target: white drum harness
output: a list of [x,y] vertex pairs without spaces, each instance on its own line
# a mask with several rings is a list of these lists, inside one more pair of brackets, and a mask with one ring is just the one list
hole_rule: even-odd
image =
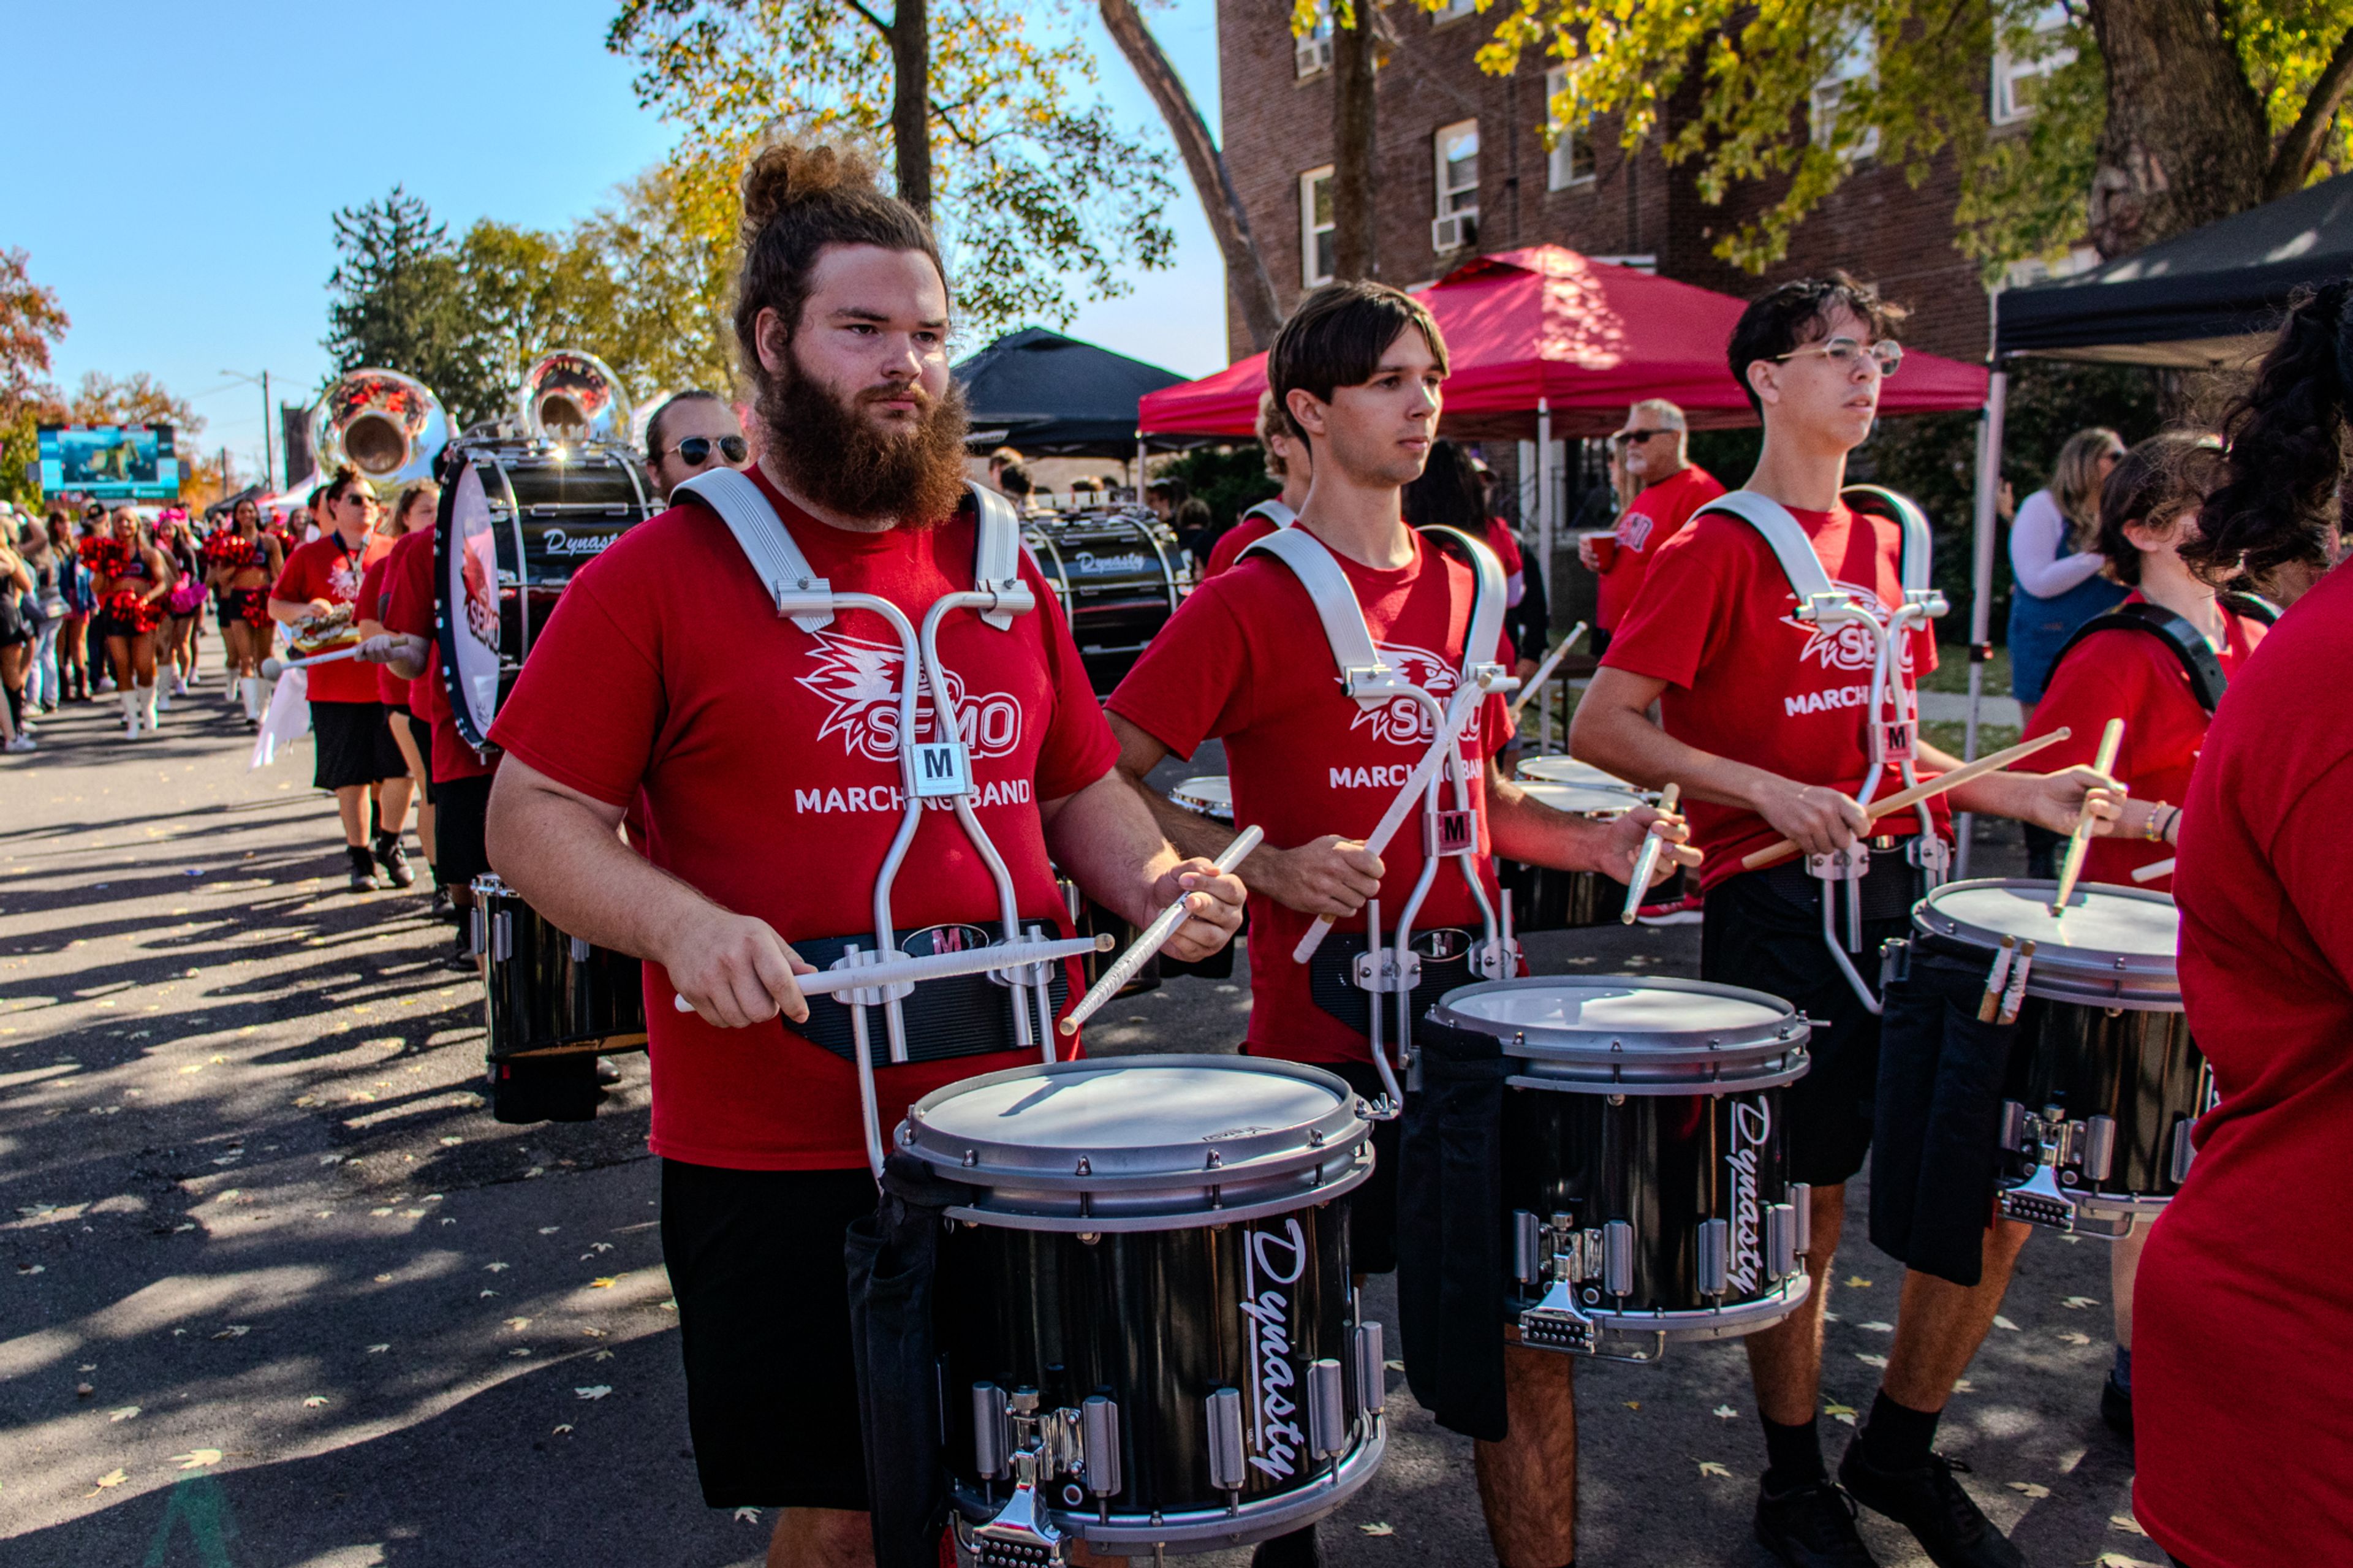
[[[1518,681],[1491,656],[1500,638],[1505,595],[1501,564],[1486,545],[1453,529],[1422,530],[1424,536],[1463,555],[1472,569],[1475,587],[1457,689],[1445,703],[1381,658],[1345,574],[1326,545],[1305,529],[1286,526],[1250,545],[1242,554],[1267,553],[1281,561],[1298,579],[1313,602],[1337,668],[1341,691],[1367,710],[1401,700],[1412,704],[1437,730],[1424,762],[1443,752],[1421,790],[1423,866],[1390,939],[1384,946],[1378,898],[1366,903],[1366,951],[1355,960],[1353,984],[1370,994],[1368,1045],[1387,1097],[1386,1116],[1397,1115],[1404,1095],[1383,1048],[1383,997],[1395,994],[1399,1061],[1412,1070],[1412,1001],[1422,962],[1411,945],[1414,922],[1435,880],[1440,858],[1455,861],[1480,911],[1483,933],[1469,955],[1471,970],[1479,979],[1501,979],[1517,973],[1519,952],[1512,932],[1508,893],[1500,918],[1479,877],[1478,812],[1472,805],[1458,740],[1470,714],[1486,696],[1515,689]],[[1451,785],[1452,805],[1441,805],[1441,785]]]
[[[1781,503],[1745,489],[1715,499],[1694,515],[1717,512],[1740,519],[1757,530],[1773,552],[1797,600],[1794,618],[1810,626],[1858,627],[1873,644],[1873,662],[1864,717],[1869,768],[1855,798],[1866,808],[1892,763],[1906,787],[1916,784],[1917,696],[1902,674],[1904,637],[1948,611],[1946,598],[1930,583],[1932,536],[1927,518],[1912,500],[1880,486],[1847,486],[1841,497],[1875,504],[1891,511],[1902,527],[1901,604],[1891,611],[1876,598],[1833,584],[1801,525]],[[1843,851],[1805,858],[1806,872],[1823,882],[1821,903],[1824,941],[1838,968],[1866,1007],[1876,1016],[1882,1006],[1849,956],[1862,952],[1862,880],[1871,866],[1868,838],[1858,838]],[[1912,840],[1911,856],[1931,891],[1945,880],[1950,849],[1936,833],[1929,806],[1917,805],[1921,832]],[[1847,887],[1843,941],[1836,929],[1836,889]]]

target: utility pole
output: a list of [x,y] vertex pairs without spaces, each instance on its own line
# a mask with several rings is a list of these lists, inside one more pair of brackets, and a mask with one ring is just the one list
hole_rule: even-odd
[[270,395],[270,373],[265,369],[257,375],[226,370],[218,373],[236,380],[259,385],[262,396],[264,416],[262,431],[265,444],[263,483],[265,494],[277,490],[275,447],[272,423],[275,412]]
[[220,500],[226,500],[230,492],[229,452],[227,447],[220,448],[219,458],[220,488]]

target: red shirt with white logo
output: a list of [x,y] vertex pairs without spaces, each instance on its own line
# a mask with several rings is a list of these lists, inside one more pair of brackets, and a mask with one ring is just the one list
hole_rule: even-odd
[[[1873,640],[1860,626],[1817,627],[1795,619],[1796,595],[1764,535],[1740,518],[1710,512],[1696,518],[1659,551],[1643,594],[1611,641],[1601,665],[1668,683],[1661,700],[1663,729],[1679,742],[1801,782],[1854,794],[1869,770],[1867,724]],[[1893,520],[1852,512],[1842,504],[1829,512],[1791,509],[1834,584],[1871,593],[1889,610],[1901,604],[1901,529]],[[1740,858],[1780,837],[1757,813],[1693,799],[1685,803],[1693,839],[1704,850],[1703,888],[1738,873]],[[1936,663],[1934,636],[1923,627],[1905,637],[1899,658],[1907,707],[1916,712],[1915,680]],[[1917,830],[1915,811],[1879,818],[1876,832],[1899,836]],[[1893,761],[1874,792],[1883,796],[1904,786]],[[1942,796],[1930,804],[1940,834],[1949,834]]]
[[1688,465],[1671,477],[1643,489],[1614,525],[1615,551],[1609,568],[1598,575],[1597,626],[1614,634],[1631,608],[1660,549],[1687,525],[1694,512],[1708,501],[1725,493],[1725,488],[1711,475],[1696,465]]
[[[322,599],[339,605],[356,605],[366,570],[389,552],[396,541],[372,533],[358,549],[348,549],[336,533],[327,532],[287,555],[280,576],[269,591],[273,598],[298,603]],[[309,668],[305,673],[310,701],[375,702],[379,700],[375,666],[354,659],[342,659]],[[355,640],[349,637],[324,644],[317,651],[329,651]]]
[[[2020,766],[2041,773],[2094,762],[2107,720],[2120,717],[2126,722],[2113,773],[2137,800],[2184,804],[2211,718],[2193,693],[2187,672],[2168,645],[2144,631],[2117,629],[2095,632],[2069,652],[2053,673],[2023,738],[2034,738],[2064,727],[2072,732]],[[2085,880],[2172,890],[2169,875],[2136,884],[2132,870],[2175,856],[2172,846],[2142,838],[2105,836],[2090,839],[2082,874]],[[2214,651],[2226,679],[2232,679],[2268,630],[2264,624],[2225,608],[2221,609],[2225,646]],[[2147,603],[2137,590],[2123,604]]]
[[[570,581],[492,726],[494,742],[556,782],[621,809],[642,798],[646,858],[728,909],[765,920],[787,942],[872,933],[872,889],[904,813],[896,753],[902,652],[890,624],[869,610],[847,609],[813,634],[778,615],[723,521],[691,502],[629,530]],[[1000,632],[965,610],[945,616],[936,644],[968,750],[976,813],[1010,871],[1024,922],[1069,926],[1045,844],[1039,805],[1092,785],[1113,769],[1118,752],[1052,594],[1025,552],[1019,568],[1038,604]],[[854,1068],[776,1021],[733,1031],[676,1011],[665,970],[644,964],[653,1086],[652,1149],[669,1159],[735,1169],[840,1169],[865,1163]],[[976,527],[968,512],[929,528],[864,533],[829,527],[790,505],[755,468],[753,475],[818,574],[839,591],[886,597],[917,624],[940,595],[972,589]],[[998,904],[987,869],[944,801],[926,811],[893,888],[896,932],[997,919]],[[954,1080],[1039,1060],[1031,1050],[957,1057],[879,1069],[881,1128],[886,1138],[910,1101]],[[927,690],[915,739],[930,740],[934,725]]]
[[[355,619],[383,621],[389,564],[402,543],[414,534],[395,537],[392,549],[375,558],[365,569],[356,604]],[[410,683],[397,678],[386,665],[375,665],[377,700],[394,707],[407,708]]]
[[[1367,710],[1340,691],[1334,660],[1308,593],[1286,564],[1254,554],[1194,591],[1113,694],[1108,707],[1186,758],[1207,738],[1224,741],[1237,824],[1260,824],[1271,845],[1292,848],[1330,833],[1360,839],[1370,834],[1436,733],[1426,710],[1404,698]],[[1456,689],[1474,592],[1470,568],[1415,534],[1415,561],[1398,571],[1375,571],[1336,554],[1382,657],[1444,703]],[[1366,1038],[1314,1005],[1307,969],[1291,954],[1314,919],[1252,891],[1250,901],[1252,1004],[1247,1040],[1251,1053],[1295,1060],[1370,1062]],[[1483,701],[1460,741],[1480,822],[1481,874],[1492,903],[1496,899],[1484,816],[1483,760],[1500,751],[1512,732],[1505,702],[1500,696]],[[1423,866],[1419,813],[1409,817],[1383,854],[1383,932],[1392,931]],[[1481,930],[1476,904],[1454,863],[1441,866],[1415,927]],[[1337,926],[1362,932],[1362,914]]]
[[429,525],[398,540],[386,571],[382,620],[387,630],[426,637],[432,647],[424,675],[407,684],[410,711],[432,724],[431,776],[436,784],[484,776],[495,771],[496,757],[486,758],[468,744],[457,730],[444,677],[436,624],[435,529]]

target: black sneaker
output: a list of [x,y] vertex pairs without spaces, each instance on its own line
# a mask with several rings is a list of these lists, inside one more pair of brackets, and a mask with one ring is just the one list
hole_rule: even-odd
[[1923,1466],[1894,1472],[1881,1471],[1867,1462],[1860,1435],[1848,1447],[1839,1468],[1839,1481],[1857,1501],[1906,1526],[1938,1568],[2026,1568],[2027,1559],[1989,1522],[1954,1477],[1955,1472],[1970,1473],[1968,1465],[1933,1453]]
[[1855,1523],[1857,1507],[1839,1487],[1826,1479],[1777,1494],[1760,1486],[1754,1526],[1757,1541],[1788,1568],[1876,1568],[1876,1562],[1861,1538]]
[[378,886],[374,874],[375,861],[368,848],[361,846],[346,845],[350,865],[350,890],[355,893],[377,891]]
[[453,906],[448,887],[438,882],[433,889],[430,913],[435,917],[447,918],[450,915]]
[[415,883],[415,874],[407,862],[403,845],[396,835],[380,834],[375,837],[373,858],[384,870],[392,886],[397,889],[406,889]]
[[1324,1560],[1314,1525],[1269,1539],[1259,1543],[1252,1553],[1251,1568],[1324,1568]]
[[2103,1387],[2100,1401],[2100,1412],[2103,1421],[2114,1431],[2130,1443],[2134,1436],[2132,1394],[2129,1388],[2119,1384],[2112,1369]]

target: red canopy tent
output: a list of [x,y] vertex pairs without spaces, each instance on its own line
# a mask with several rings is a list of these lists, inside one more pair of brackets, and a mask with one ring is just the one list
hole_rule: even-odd
[[[1725,347],[1745,301],[1630,268],[1594,261],[1562,247],[1542,246],[1484,256],[1464,265],[1415,296],[1430,308],[1448,341],[1452,368],[1444,388],[1443,433],[1465,438],[1533,438],[1542,401],[1552,437],[1605,435],[1618,428],[1630,402],[1662,396],[1681,405],[1696,429],[1753,425],[1757,420],[1725,360]],[[1209,377],[1146,394],[1138,409],[1140,434],[1250,437],[1266,384],[1263,353],[1237,362]],[[1987,402],[1988,370],[1914,351],[1883,390],[1881,411],[1892,415],[1979,409]]]

